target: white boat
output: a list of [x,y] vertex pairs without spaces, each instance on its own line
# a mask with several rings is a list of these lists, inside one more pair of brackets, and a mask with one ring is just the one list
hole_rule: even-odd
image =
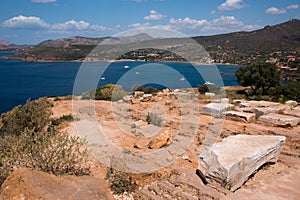
[[104,80],[105,80],[105,77],[102,77],[99,79]]
[[184,81],[185,79],[183,76],[181,79],[180,77],[180,81]]
[[130,68],[127,64],[126,66],[125,64],[124,69],[126,69]]

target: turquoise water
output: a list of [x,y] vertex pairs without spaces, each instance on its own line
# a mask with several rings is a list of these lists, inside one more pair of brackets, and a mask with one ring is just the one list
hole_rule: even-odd
[[[121,83],[125,89],[129,91],[134,83],[147,83],[160,89],[165,87],[176,88],[185,87],[187,82],[192,88],[202,84],[206,81],[217,82],[221,76],[224,86],[235,85],[239,85],[234,74],[238,66],[222,65],[218,65],[218,73],[210,66],[193,66],[187,63],[153,63],[131,62],[119,62],[108,65],[108,63],[101,62],[85,64],[87,69],[90,69],[91,74],[100,74],[99,69],[105,72],[99,78],[98,85],[103,85],[109,83],[117,83],[122,79]],[[43,63],[27,62],[23,62],[15,60],[10,60],[0,59],[0,113],[10,110],[16,105],[23,104],[29,99],[34,99],[45,96],[56,96],[71,95],[73,91],[73,86],[81,63],[73,62]],[[85,91],[93,88],[88,84],[76,91],[75,96]],[[169,66],[169,68],[176,72],[175,74],[165,71],[165,66]],[[123,76],[125,73],[130,74],[131,71],[131,76]],[[161,80],[168,85],[159,84]],[[1,56],[9,53],[0,52]],[[206,78],[203,78],[200,74],[205,74]],[[89,82],[88,76],[85,82]],[[108,66],[106,70],[103,69]],[[154,67],[158,65],[160,67]]]

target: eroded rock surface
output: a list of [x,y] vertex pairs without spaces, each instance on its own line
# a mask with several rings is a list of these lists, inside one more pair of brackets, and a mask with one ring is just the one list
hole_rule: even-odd
[[16,170],[6,179],[1,188],[1,194],[4,199],[41,199],[45,200],[60,199],[75,199],[73,200],[90,199],[92,200],[97,199],[105,199],[110,200],[114,199],[110,192],[108,188],[108,184],[102,179],[94,177],[88,176],[83,176],[79,177],[73,176],[56,176],[43,172],[31,169],[24,168]]
[[236,135],[227,137],[223,141],[205,149],[203,153],[200,154],[199,168],[205,175],[206,178],[209,183],[217,183],[230,190],[234,191],[243,185],[244,182],[263,165],[266,163],[272,163],[277,162],[281,146],[285,141],[285,136],[265,136],[259,135],[255,136],[245,135]]

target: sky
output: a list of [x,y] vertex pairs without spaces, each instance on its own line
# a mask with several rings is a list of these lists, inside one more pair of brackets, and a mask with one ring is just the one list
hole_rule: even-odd
[[151,27],[174,30],[179,32],[188,36],[197,36],[210,35],[240,31],[249,31],[262,28],[267,25],[275,25],[289,20],[294,18],[300,19],[300,0],[1,0],[0,13],[0,40],[5,40],[17,44],[37,44],[45,40],[76,36],[97,37],[112,36],[121,32],[136,28]]

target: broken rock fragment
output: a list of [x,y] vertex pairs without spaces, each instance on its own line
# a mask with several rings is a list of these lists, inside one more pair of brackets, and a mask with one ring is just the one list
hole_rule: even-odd
[[234,191],[243,185],[251,175],[255,173],[261,166],[267,163],[275,163],[278,159],[281,146],[285,141],[285,137],[284,136],[242,135],[237,135],[233,136],[230,136],[226,138],[221,142],[208,147],[201,153],[199,163],[199,168],[205,176],[206,180],[210,183],[216,183],[232,191]]

